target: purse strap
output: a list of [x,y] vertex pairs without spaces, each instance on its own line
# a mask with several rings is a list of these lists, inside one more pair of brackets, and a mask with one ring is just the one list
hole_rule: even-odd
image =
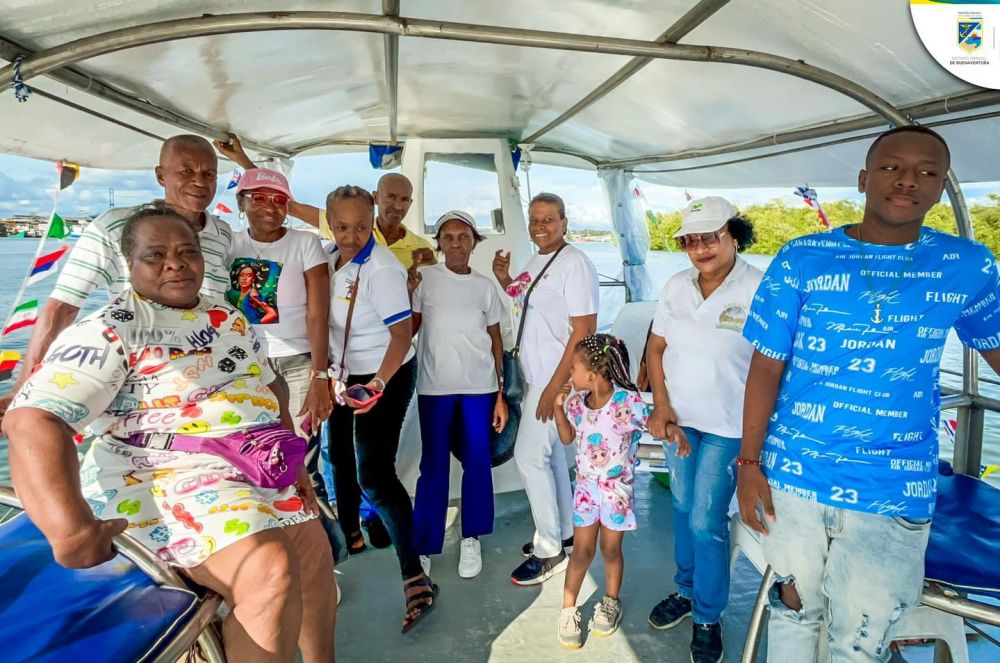
[[545,264],[537,276],[528,287],[522,307],[521,317],[514,347],[512,348],[511,353],[514,357],[518,356],[524,329],[526,315],[528,308],[528,301],[533,290],[540,281],[547,270],[555,260],[559,254],[569,243],[564,243]]
[[345,365],[349,336],[356,302],[358,295],[360,280],[360,273],[361,267],[359,266],[358,272],[355,280],[348,290],[350,297],[346,322],[345,326],[342,350],[340,359],[339,374],[338,379],[346,379]]

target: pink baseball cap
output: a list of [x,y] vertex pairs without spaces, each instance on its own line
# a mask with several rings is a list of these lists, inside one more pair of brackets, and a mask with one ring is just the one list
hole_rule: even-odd
[[280,172],[274,170],[258,168],[246,170],[241,177],[237,189],[238,196],[241,192],[264,188],[270,188],[285,194],[291,199],[293,199],[287,180]]

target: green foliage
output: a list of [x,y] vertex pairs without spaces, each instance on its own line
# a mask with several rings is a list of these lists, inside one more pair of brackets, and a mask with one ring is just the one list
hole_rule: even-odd
[[[821,231],[822,227],[814,210],[804,206],[791,207],[779,200],[773,200],[768,203],[748,206],[740,210],[753,224],[757,240],[746,253],[774,255],[784,243],[797,237]],[[1000,256],[1000,195],[988,194],[989,203],[973,205],[970,209],[976,239],[986,245],[995,256]],[[651,246],[653,250],[677,249],[671,238],[680,226],[681,212],[655,213],[656,221],[650,223]],[[863,215],[863,203],[849,200],[829,201],[823,205],[832,226],[860,223]],[[923,225],[952,234],[957,234],[957,227],[950,205],[939,203],[928,212]]]

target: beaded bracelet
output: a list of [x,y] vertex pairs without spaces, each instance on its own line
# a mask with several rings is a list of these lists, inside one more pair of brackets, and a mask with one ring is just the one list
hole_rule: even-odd
[[758,459],[752,459],[748,458],[738,457],[735,462],[737,467],[748,466],[760,466],[762,462]]

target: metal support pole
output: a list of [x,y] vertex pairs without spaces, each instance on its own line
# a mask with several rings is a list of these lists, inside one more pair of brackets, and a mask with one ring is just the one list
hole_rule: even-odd
[[765,570],[755,601],[749,622],[744,647],[741,658],[741,663],[754,663],[757,658],[760,643],[765,625],[765,621],[768,610],[768,594],[775,580],[775,573],[769,564]]
[[[394,145],[398,143],[398,65],[399,37],[394,34],[385,34],[383,37],[388,108],[389,130],[389,140]],[[398,17],[400,0],[382,0],[383,15]]]

